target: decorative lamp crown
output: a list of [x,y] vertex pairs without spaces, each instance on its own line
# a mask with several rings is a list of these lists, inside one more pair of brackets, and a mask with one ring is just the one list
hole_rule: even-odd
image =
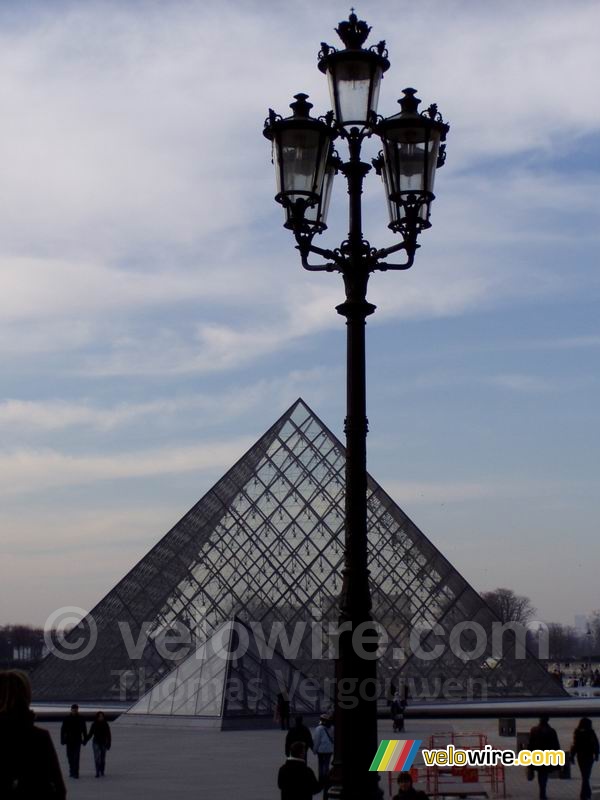
[[358,20],[353,8],[347,21],[341,21],[335,30],[347,49],[360,49],[368,37],[371,27],[363,20]]

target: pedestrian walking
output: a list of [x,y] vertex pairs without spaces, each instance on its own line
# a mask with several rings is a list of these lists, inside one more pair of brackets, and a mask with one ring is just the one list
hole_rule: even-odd
[[80,755],[81,746],[86,744],[87,740],[87,730],[85,721],[79,714],[79,706],[73,703],[70,715],[64,719],[61,728],[61,744],[66,746],[67,756],[71,778],[79,779]]
[[[549,717],[543,714],[540,718],[539,724],[531,729],[529,739],[529,750],[559,750],[560,746],[557,734],[554,728],[549,725]],[[549,766],[535,766],[534,769],[537,774],[540,800],[547,800],[546,790],[549,773],[556,768]]]
[[288,758],[291,754],[291,747],[296,742],[302,742],[305,746],[305,753],[313,749],[313,738],[309,728],[303,723],[303,718],[300,714],[295,717],[295,723],[294,727],[290,728],[286,736],[285,745],[285,754]]
[[22,798],[26,800],[45,800],[50,797],[56,800],[66,800],[66,790],[57,755],[48,731],[34,726],[34,716],[29,707],[31,702],[31,685],[26,674],[17,670],[0,671],[0,798]]
[[404,706],[399,693],[396,693],[392,701],[390,709],[393,723],[393,728],[394,732],[399,732],[404,730]]
[[318,760],[318,769],[319,781],[324,782],[329,772],[330,764],[334,748],[334,727],[331,722],[331,718],[326,715],[321,715],[318,726],[315,729],[313,739],[313,749],[317,756]]
[[281,730],[289,730],[290,706],[290,702],[288,697],[281,692],[277,694],[276,716],[279,720],[281,725]]
[[599,741],[589,718],[583,717],[574,732],[573,743],[570,752],[571,760],[573,764],[576,758],[580,770],[582,782],[581,785],[580,800],[591,800],[592,793],[590,783],[590,778],[593,764],[598,761],[600,753]]
[[91,740],[93,749],[94,758],[96,773],[96,778],[105,776],[106,753],[111,748],[111,732],[109,724],[106,720],[103,712],[99,711],[96,714],[86,738],[86,743]]
[[306,749],[303,742],[293,742],[291,752],[284,765],[278,771],[278,787],[281,792],[281,800],[311,800],[312,796],[320,791],[322,787],[313,772],[306,764]]

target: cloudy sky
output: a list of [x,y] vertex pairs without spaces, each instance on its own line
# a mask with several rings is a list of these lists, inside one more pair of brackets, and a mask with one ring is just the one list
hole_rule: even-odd
[[[325,80],[315,65],[321,40],[336,44],[335,24],[349,12],[340,2],[213,0],[38,2],[6,0],[0,6],[0,622],[42,622],[60,605],[92,606],[299,395],[340,435],[344,411],[344,323],[332,308],[343,299],[339,275],[303,273],[274,199],[274,176],[262,125],[269,106],[285,113],[294,92],[307,91],[320,114],[330,108]],[[416,265],[410,272],[375,275],[369,297],[379,308],[368,324],[369,470],[478,590],[506,586],[531,597],[541,619],[565,622],[600,606],[598,504],[600,301],[599,241],[600,5],[594,0],[506,0],[488,3],[471,0],[363,0],[356,12],[373,26],[371,42],[386,38],[392,65],[382,85],[379,113],[395,113],[402,88],[414,85],[425,103],[436,101],[451,126],[447,164],[437,177],[432,229],[423,235]],[[365,234],[378,248],[392,243],[379,178],[370,176],[365,194]],[[345,236],[345,193],[339,177],[329,227],[319,244],[335,247]]]

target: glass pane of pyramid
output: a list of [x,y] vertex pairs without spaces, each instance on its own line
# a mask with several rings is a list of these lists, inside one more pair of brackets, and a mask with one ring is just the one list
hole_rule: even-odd
[[[97,645],[86,659],[66,662],[50,654],[32,676],[36,700],[136,700],[180,665],[223,623],[234,618],[264,630],[267,643],[275,632],[283,659],[323,687],[333,674],[326,627],[337,619],[336,605],[341,583],[344,501],[344,447],[301,399],[297,401],[91,612],[98,630]],[[435,696],[449,679],[456,695],[467,695],[478,680],[489,696],[537,696],[561,694],[553,678],[530,652],[516,660],[513,648],[499,655],[493,651],[490,631],[497,619],[475,591],[373,479],[368,480],[368,526],[373,616],[386,630],[389,642],[377,665],[382,684],[406,682],[414,695]],[[412,648],[416,631],[423,651],[429,653],[439,642],[446,642],[457,625],[475,621],[487,635],[484,651],[467,661],[446,646],[437,658],[421,658]],[[188,641],[171,648],[168,659],[160,642],[172,627],[189,631]],[[243,674],[260,676],[265,665],[247,655]],[[465,628],[461,638],[463,650],[473,652],[478,636]],[[211,696],[205,707],[215,714],[217,699]],[[85,621],[70,634],[77,639],[84,633]],[[247,710],[252,706],[240,698],[234,701]]]
[[178,666],[174,667],[172,671],[155,685],[151,690],[129,709],[129,714],[148,714],[190,716],[200,715],[217,717],[221,715],[228,660],[226,656],[213,646],[214,638],[221,640],[220,634],[222,625],[210,639],[201,645]]
[[[300,693],[296,696],[295,688],[304,686],[307,678],[293,668],[276,649],[268,658],[263,658],[252,636],[252,631],[240,621],[229,621],[220,626],[206,642],[134,704],[127,713],[131,715],[153,715],[219,717],[273,716],[278,694],[283,691],[290,696],[296,711],[315,714],[325,707],[324,697],[315,690],[309,700]],[[244,647],[231,646],[232,637],[238,633]],[[230,657],[230,653],[237,653],[237,657]]]

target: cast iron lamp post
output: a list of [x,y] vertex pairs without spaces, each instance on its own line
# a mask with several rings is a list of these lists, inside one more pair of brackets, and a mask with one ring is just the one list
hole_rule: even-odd
[[[376,773],[368,771],[377,749],[377,709],[376,654],[378,638],[372,620],[368,574],[366,436],[365,321],[376,308],[366,300],[368,277],[376,270],[405,270],[413,265],[419,232],[429,227],[435,170],[444,163],[447,128],[434,104],[421,114],[414,89],[404,89],[398,114],[384,119],[376,114],[381,78],[389,66],[385,42],[363,49],[370,27],[353,14],[336,29],[345,46],[341,51],[322,43],[318,68],[327,75],[334,110],[319,118],[310,117],[311,105],[306,94],[297,94],[291,106],[293,114],[285,119],[270,109],[263,134],[272,141],[278,193],[275,198],[285,209],[285,227],[293,232],[305,270],[341,272],[347,299],[336,310],[347,319],[347,378],[345,532],[343,581],[340,599],[340,632],[336,667],[335,746],[329,796],[351,800],[375,800],[377,794]],[[382,151],[372,164],[383,178],[390,220],[389,228],[402,237],[400,243],[378,250],[362,237],[362,182],[372,166],[360,160],[364,139],[376,135],[381,141]],[[347,180],[349,200],[349,236],[333,251],[313,245],[314,235],[325,230],[333,177],[340,171]],[[344,163],[334,149],[335,139],[345,140],[350,157]],[[400,264],[387,263],[388,256],[404,250],[406,260]],[[319,264],[308,263],[311,253],[325,260]]]

